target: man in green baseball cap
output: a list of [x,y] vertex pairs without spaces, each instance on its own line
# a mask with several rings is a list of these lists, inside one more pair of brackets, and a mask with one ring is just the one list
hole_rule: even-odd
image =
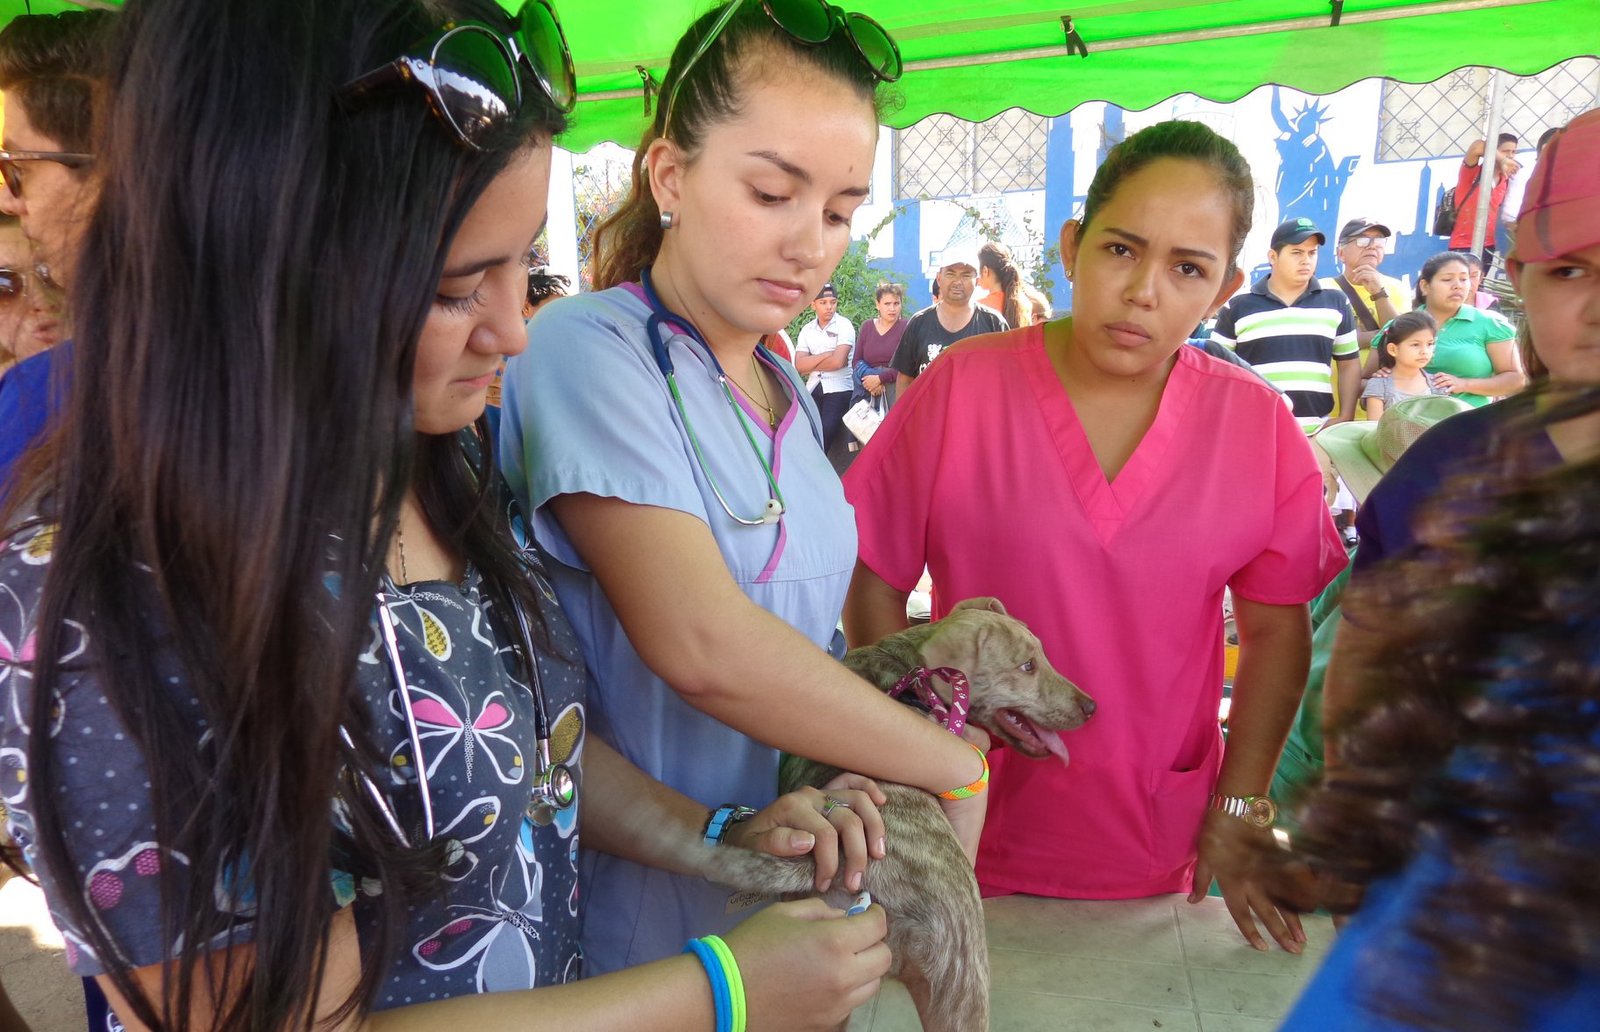
[[[1338,287],[1325,287],[1315,276],[1319,248],[1326,243],[1326,237],[1310,219],[1303,217],[1281,223],[1271,235],[1269,255],[1270,273],[1245,292],[1234,297],[1219,311],[1211,337],[1231,349],[1288,396],[1300,425],[1308,435],[1329,424],[1352,420],[1360,390],[1356,320],[1348,299]],[[1335,412],[1333,369],[1336,365],[1339,373],[1339,411]]]

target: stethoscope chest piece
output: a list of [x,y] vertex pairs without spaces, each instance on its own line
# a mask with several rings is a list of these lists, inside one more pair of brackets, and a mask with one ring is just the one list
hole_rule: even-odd
[[575,778],[567,764],[555,763],[535,775],[525,814],[533,823],[542,827],[551,824],[560,812],[571,807],[575,803],[577,791]]

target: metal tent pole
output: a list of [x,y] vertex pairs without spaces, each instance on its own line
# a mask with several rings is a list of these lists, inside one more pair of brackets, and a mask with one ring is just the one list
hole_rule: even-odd
[[1483,255],[1486,238],[1492,241],[1494,229],[1489,224],[1491,206],[1488,202],[1494,187],[1494,181],[1498,171],[1498,154],[1495,140],[1500,132],[1502,97],[1502,73],[1497,69],[1490,69],[1490,96],[1484,136],[1484,150],[1480,163],[1480,174],[1471,251],[1481,259]]

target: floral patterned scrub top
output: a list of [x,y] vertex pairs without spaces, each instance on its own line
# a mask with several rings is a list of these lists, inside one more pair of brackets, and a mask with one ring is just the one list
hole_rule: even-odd
[[[384,600],[395,620],[398,645],[423,756],[437,835],[451,840],[442,897],[413,907],[405,941],[377,994],[377,1010],[468,994],[557,984],[580,977],[577,805],[542,828],[524,815],[537,758],[533,695],[488,616],[495,602],[471,569],[459,584],[425,582],[398,587],[384,579]],[[0,776],[10,831],[41,879],[74,972],[91,977],[113,965],[146,966],[176,955],[179,947],[162,939],[157,871],[186,858],[156,842],[144,760],[106,698],[92,666],[63,676],[48,733],[58,772],[51,804],[59,808],[75,861],[72,870],[42,869],[33,847],[34,786],[27,779],[35,612],[51,554],[52,527],[34,527],[6,542],[0,554]],[[540,650],[538,662],[553,732],[552,757],[578,767],[584,736],[584,673],[577,644],[535,554],[527,552],[550,648]],[[413,842],[421,840],[422,812],[411,738],[374,609],[372,644],[360,655],[359,681],[374,714],[375,732],[392,761],[384,795]],[[383,886],[345,874],[330,859],[331,905],[352,904],[364,936],[376,920],[372,899]],[[120,951],[115,959],[96,956],[60,901],[67,892],[82,892]],[[217,906],[238,916],[233,942],[249,941],[254,901],[231,885],[217,886]],[[173,697],[194,717],[197,741],[205,723],[169,659]],[[89,632],[74,623],[63,660],[91,656]]]

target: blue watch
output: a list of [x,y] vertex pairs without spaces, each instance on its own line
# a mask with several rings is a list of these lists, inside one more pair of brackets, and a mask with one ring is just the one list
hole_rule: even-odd
[[751,807],[732,804],[725,804],[710,813],[703,834],[703,840],[707,845],[714,846],[722,844],[732,826],[747,820],[754,816],[758,811]]

